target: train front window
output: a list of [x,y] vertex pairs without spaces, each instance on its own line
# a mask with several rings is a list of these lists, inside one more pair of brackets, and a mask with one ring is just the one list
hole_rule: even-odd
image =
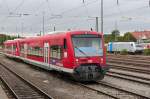
[[99,35],[83,34],[85,35],[81,34],[83,35],[73,35],[72,38],[73,45],[76,58],[77,57],[84,57],[97,56],[101,56],[103,55],[102,42],[102,41]]

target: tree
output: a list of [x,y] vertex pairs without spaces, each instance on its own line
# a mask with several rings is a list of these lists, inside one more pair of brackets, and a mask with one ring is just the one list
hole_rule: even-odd
[[105,43],[107,43],[111,41],[111,34],[106,34],[105,33],[104,38]]
[[120,36],[120,34],[119,30],[115,29],[117,30],[114,30],[110,33],[112,33],[112,36]]
[[129,32],[127,32],[126,34],[125,32],[123,39],[124,37],[124,41],[131,41],[136,42],[136,38]]
[[116,29],[111,32],[112,34],[112,39],[113,41],[117,41],[117,37],[121,35],[120,34],[119,30]]
[[2,45],[4,41],[8,40],[12,40],[18,38],[17,36],[11,36],[3,34],[0,34],[0,45]]
[[123,36],[119,36],[118,38],[117,36],[117,40],[120,42],[124,42],[124,37]]

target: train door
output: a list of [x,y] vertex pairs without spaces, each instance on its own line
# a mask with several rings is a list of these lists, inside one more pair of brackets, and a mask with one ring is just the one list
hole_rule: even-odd
[[13,56],[13,44],[11,44],[11,53]]
[[24,58],[28,57],[27,56],[27,48],[28,48],[27,44],[24,44]]
[[49,62],[49,43],[44,43],[44,62],[48,64]]

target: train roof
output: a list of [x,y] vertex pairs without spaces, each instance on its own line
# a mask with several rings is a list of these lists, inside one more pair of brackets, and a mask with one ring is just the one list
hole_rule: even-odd
[[22,42],[30,42],[34,40],[35,41],[40,41],[44,39],[45,40],[52,39],[56,37],[59,37],[60,39],[65,37],[66,35],[81,34],[86,34],[84,33],[91,34],[98,34],[102,35],[102,33],[100,33],[92,31],[56,31],[52,32],[47,32],[49,33],[43,36],[31,37],[18,39],[9,41],[9,40],[4,43],[9,43],[9,42],[13,43],[17,41]]

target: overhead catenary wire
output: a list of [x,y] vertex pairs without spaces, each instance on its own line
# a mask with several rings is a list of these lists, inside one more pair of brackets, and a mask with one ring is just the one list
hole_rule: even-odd
[[[80,5],[77,7],[72,8],[64,11],[59,14],[63,17],[59,17],[60,18],[58,19],[62,19],[62,20],[66,18],[66,19],[74,17],[75,18],[79,18],[79,16],[65,16],[64,14],[72,12],[83,7],[86,7],[82,5],[84,4]],[[87,6],[87,5],[95,3],[98,1],[100,0],[98,0],[89,1],[87,0],[89,2],[86,2],[86,0],[83,0],[85,5]],[[117,13],[114,13],[110,14],[104,15],[104,17],[108,17],[106,18],[117,15]],[[125,13],[129,11],[130,12],[137,10],[135,9],[132,10],[131,8],[131,10],[119,12],[118,15],[120,15],[120,13]],[[34,15],[35,12],[37,12],[38,9],[40,9],[40,7],[36,8],[35,7],[35,11],[33,11],[33,14],[30,16]],[[49,18],[49,20],[47,17],[47,20],[45,20],[48,24],[48,22],[46,21],[50,21],[48,20],[52,21],[51,20],[53,21],[57,21],[55,20],[53,20],[51,19],[53,18]],[[49,0],[46,0],[47,4],[49,3]],[[119,2],[117,3],[121,6],[119,3],[120,3],[119,0],[116,0]],[[54,19],[57,18],[59,18],[54,16],[53,19]],[[86,18],[88,17],[86,16],[82,16]],[[43,5],[44,4],[40,5],[43,6]],[[147,6],[143,7],[146,8],[146,7]],[[38,21],[37,21],[38,23],[40,22]],[[21,7],[17,8],[18,9]],[[18,11],[17,9],[16,11]],[[35,24],[34,22],[33,24]],[[49,7],[50,9],[50,6]],[[140,10],[140,7],[139,8]],[[42,17],[42,14],[41,15]]]
[[25,0],[22,0],[19,4],[12,12],[14,13],[23,6]]
[[[119,14],[120,15],[122,13],[128,12],[132,11],[130,12],[137,10],[135,9],[139,9],[146,8],[148,6],[145,6],[141,7],[134,9],[129,10],[124,12],[125,11],[117,13],[113,13],[109,15],[108,13],[108,15],[104,15],[105,19],[107,17],[110,17],[114,15]],[[59,18],[61,19],[67,18],[65,19],[73,18],[79,18],[79,16],[71,16],[69,17],[63,17]],[[86,17],[82,17],[84,18],[88,18],[87,15]],[[61,24],[64,25],[64,23]],[[51,20],[50,18],[49,20]],[[53,18],[52,17],[52,19],[53,19]],[[57,18],[57,20],[58,20],[58,19]],[[76,21],[75,20],[75,22],[76,22]],[[39,22],[38,21],[38,23],[39,23]],[[60,24],[59,23],[59,25],[60,25]]]
[[[24,3],[24,0],[23,0],[18,4],[14,10],[10,11],[10,8],[8,6],[7,1],[4,0],[6,4],[6,6],[8,10],[9,15],[11,15],[15,13],[17,9],[18,10]],[[3,20],[1,22],[3,23],[7,20],[9,16],[5,16]]]
[[9,7],[7,3],[7,0],[3,0],[3,1],[5,4],[8,11],[9,14],[10,12],[10,11]]
[[[83,5],[79,5],[79,6],[69,9],[60,13],[59,15],[62,15],[66,13],[71,12],[82,7],[85,7]],[[84,0],[84,2],[86,6],[90,4],[92,4],[98,1],[99,0],[93,0],[95,1],[85,2]],[[113,15],[106,15],[107,17],[115,15],[116,13],[111,14]],[[52,18],[48,18],[48,20],[50,20],[54,18],[55,16]],[[63,19],[63,17],[60,18]],[[77,15],[76,17],[78,17]],[[65,17],[66,17],[66,16],[65,15]],[[56,16],[56,18],[57,18],[57,17]],[[68,18],[68,17],[67,16],[67,18]],[[39,23],[39,22],[38,21],[38,23]]]

